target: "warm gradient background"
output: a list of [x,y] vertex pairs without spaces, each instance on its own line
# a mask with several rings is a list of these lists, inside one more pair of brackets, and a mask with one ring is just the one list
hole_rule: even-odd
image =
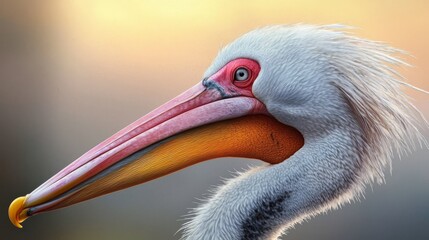
[[[354,32],[360,36],[382,41],[407,51],[413,56],[406,59],[415,67],[401,70],[410,83],[429,90],[429,0],[334,1],[233,1],[229,0],[215,1],[190,0],[184,1],[135,0],[123,1],[103,0],[17,1],[0,1],[0,145],[1,149],[0,170],[0,239],[107,239],[178,239],[180,234],[174,235],[184,221],[178,221],[212,185],[220,184],[220,176],[229,177],[232,170],[247,166],[250,161],[229,159],[207,162],[155,181],[65,209],[37,216],[25,222],[23,230],[16,229],[8,222],[7,207],[15,197],[26,194],[87,150],[116,131],[199,81],[204,71],[221,47],[243,33],[260,26],[301,22],[317,24],[341,23],[358,27]],[[286,239],[350,239],[399,239],[421,240],[429,239],[429,150],[418,150],[413,154],[393,162],[393,176],[387,171],[387,184],[368,189],[365,200],[316,218],[292,230]],[[429,96],[412,90],[406,90],[429,119]]]

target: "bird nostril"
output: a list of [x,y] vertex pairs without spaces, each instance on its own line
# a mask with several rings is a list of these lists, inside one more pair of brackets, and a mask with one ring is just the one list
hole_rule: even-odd
[[208,87],[208,77],[207,77],[202,80],[202,84],[204,87]]

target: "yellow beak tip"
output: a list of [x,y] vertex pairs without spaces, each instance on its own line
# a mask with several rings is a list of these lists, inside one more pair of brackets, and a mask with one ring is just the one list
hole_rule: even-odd
[[21,223],[26,219],[29,217],[27,216],[26,215],[27,209],[24,209],[24,212],[23,210],[24,206],[27,196],[22,196],[17,198],[10,204],[8,212],[11,223],[15,226],[19,228],[23,228],[22,227]]

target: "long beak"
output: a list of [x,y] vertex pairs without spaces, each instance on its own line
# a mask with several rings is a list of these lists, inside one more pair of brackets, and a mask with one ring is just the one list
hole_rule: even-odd
[[278,122],[268,115],[264,105],[254,97],[244,96],[226,96],[220,87],[213,87],[202,82],[136,121],[96,146],[66,167],[25,197],[19,197],[12,202],[9,208],[9,218],[14,225],[20,228],[23,221],[30,216],[43,212],[64,207],[151,180],[205,160],[226,156],[253,158],[257,158],[270,163],[278,163],[289,157],[303,145],[303,138],[299,132]]

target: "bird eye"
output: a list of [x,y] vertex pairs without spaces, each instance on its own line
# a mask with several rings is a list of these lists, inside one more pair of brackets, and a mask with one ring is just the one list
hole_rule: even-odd
[[246,68],[241,67],[237,69],[234,74],[234,80],[239,81],[244,81],[248,80],[250,75],[249,72]]

